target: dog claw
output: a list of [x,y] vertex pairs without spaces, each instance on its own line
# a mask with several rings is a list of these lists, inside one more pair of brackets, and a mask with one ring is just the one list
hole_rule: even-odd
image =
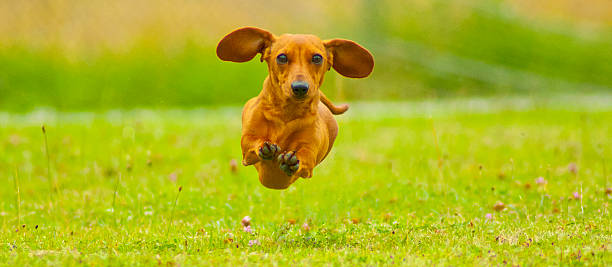
[[279,163],[279,168],[289,176],[292,176],[299,168],[299,161],[298,159],[295,151],[290,151],[292,152],[287,152],[283,154],[280,154],[277,159]]
[[258,151],[258,156],[263,159],[265,160],[269,160],[273,159],[276,154],[280,151],[280,148],[275,144],[274,144],[267,141],[262,144]]

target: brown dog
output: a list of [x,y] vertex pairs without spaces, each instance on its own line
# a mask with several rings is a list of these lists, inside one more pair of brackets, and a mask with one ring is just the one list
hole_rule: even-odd
[[334,106],[319,89],[323,81],[324,74],[332,67],[343,76],[355,78],[367,77],[372,71],[374,64],[373,58],[369,51],[352,41],[339,39],[323,41],[313,35],[284,34],[278,37],[262,29],[247,27],[233,31],[220,41],[216,51],[219,58],[226,61],[241,62],[249,61],[260,52],[262,61],[267,61],[269,74],[265,79],[261,93],[247,102],[242,113],[242,134],[241,143],[243,155],[243,166],[254,165],[258,172],[260,182],[266,187],[276,189],[284,189],[288,187],[300,177],[311,178],[314,167],[324,159],[331,149],[338,132],[338,126],[332,114],[342,114],[348,109],[348,105]]

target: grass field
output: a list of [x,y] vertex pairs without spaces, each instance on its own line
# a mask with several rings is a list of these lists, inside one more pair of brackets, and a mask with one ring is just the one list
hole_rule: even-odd
[[[234,173],[230,160],[240,161],[240,108],[112,111],[97,113],[62,113],[51,111],[37,111],[25,114],[0,113],[0,219],[0,265],[156,265],[288,265],[292,264],[375,265],[399,264],[412,265],[611,265],[612,231],[610,208],[612,137],[612,95],[571,95],[541,98],[468,99],[416,102],[378,103],[354,103],[347,114],[338,117],[341,131],[330,156],[316,169],[312,179],[299,181],[285,191],[268,190],[259,184],[254,168],[238,166]],[[45,123],[49,158],[48,162],[41,125]],[[245,230],[240,221],[245,215],[251,218],[250,228]]]

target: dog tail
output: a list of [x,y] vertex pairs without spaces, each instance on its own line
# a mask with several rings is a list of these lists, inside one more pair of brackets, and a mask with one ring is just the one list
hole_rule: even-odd
[[337,106],[332,103],[321,91],[320,93],[320,101],[333,113],[331,114],[338,115],[342,114],[345,112],[349,109],[349,105],[348,104],[344,104]]

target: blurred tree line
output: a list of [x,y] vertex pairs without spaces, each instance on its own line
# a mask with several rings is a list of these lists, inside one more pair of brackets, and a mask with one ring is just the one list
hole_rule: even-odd
[[409,0],[312,1],[288,4],[278,0],[259,2],[243,0],[221,1],[117,1],[41,1],[0,1],[0,110],[25,111],[44,106],[67,110],[149,107],[189,107],[207,105],[241,104],[259,92],[268,68],[256,60],[242,64],[222,62],[216,58],[215,47],[218,40],[233,29],[243,26],[257,26],[275,33],[313,33],[324,39],[343,38],[354,40],[373,51],[377,65],[372,76],[364,80],[346,79],[332,72],[327,75],[323,89],[334,101],[383,100],[447,97],[526,94],[546,94],[558,92],[612,92],[612,1],[596,0],[585,3],[574,0],[544,0],[536,2],[521,0]]

